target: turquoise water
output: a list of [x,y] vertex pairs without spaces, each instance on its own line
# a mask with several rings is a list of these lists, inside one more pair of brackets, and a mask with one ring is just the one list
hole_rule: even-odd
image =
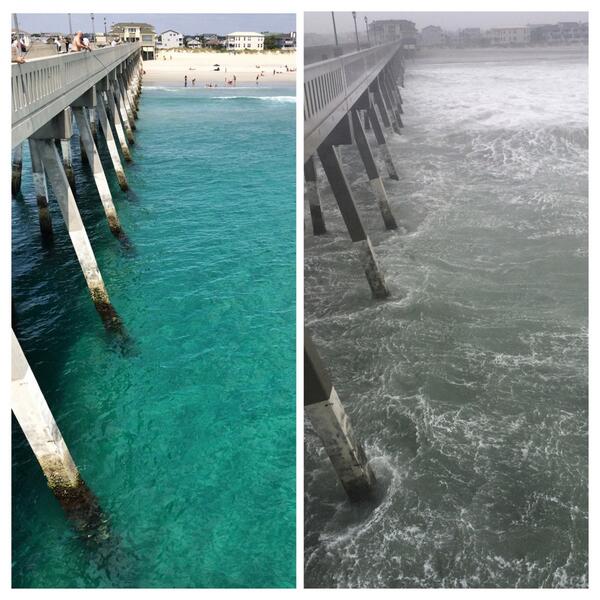
[[50,199],[56,241],[49,248],[41,242],[27,153],[25,157],[23,195],[13,200],[13,295],[17,318],[16,333],[81,473],[109,517],[113,537],[101,552],[85,547],[65,519],[17,425],[13,423],[13,587],[291,587],[295,585],[295,105],[292,88],[216,90],[153,87],[142,94],[133,163],[126,168],[131,192],[119,192],[104,147],[100,146],[119,216],[134,248],[124,250],[110,234],[88,169],[75,160],[79,207],[108,290],[133,342],[123,350],[105,331],[91,301],[56,203]]

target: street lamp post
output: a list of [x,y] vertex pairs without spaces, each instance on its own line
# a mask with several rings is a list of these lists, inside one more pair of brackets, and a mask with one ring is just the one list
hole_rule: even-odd
[[69,31],[69,35],[72,39],[72,26],[71,17],[71,13],[68,13]]
[[94,13],[91,13],[92,32],[92,41],[95,42],[95,29],[94,20],[95,18]]
[[356,12],[354,11],[352,11],[352,15],[354,22],[356,39],[356,43],[357,51],[361,50],[360,49],[360,45],[359,42],[356,17]]
[[370,48],[370,39],[368,25],[368,19],[366,15],[364,18],[365,26],[367,37],[367,42]]
[[335,45],[338,46],[338,40],[336,26],[334,13],[335,12],[331,11],[332,20],[333,24],[334,37],[335,41]]
[[103,18],[104,24],[104,32],[105,40],[106,42],[107,34],[107,30],[106,17]]

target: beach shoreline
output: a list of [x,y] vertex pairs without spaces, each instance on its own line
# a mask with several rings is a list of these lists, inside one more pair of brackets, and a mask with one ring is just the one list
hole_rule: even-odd
[[192,86],[195,79],[195,87],[205,87],[209,86],[226,87],[252,84],[259,87],[267,85],[294,85],[296,78],[296,52],[267,52],[247,54],[206,51],[169,50],[160,52],[155,60],[144,62],[144,70],[143,85],[147,86],[183,84],[187,75],[188,86]]

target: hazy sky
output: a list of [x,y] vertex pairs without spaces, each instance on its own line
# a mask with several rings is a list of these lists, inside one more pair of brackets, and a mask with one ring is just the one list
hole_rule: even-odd
[[[537,23],[555,23],[561,21],[588,21],[588,13],[584,12],[361,12],[357,12],[357,21],[359,32],[363,32],[365,28],[364,18],[366,15],[369,21],[381,19],[405,19],[415,22],[417,28],[421,29],[428,25],[437,25],[448,30],[454,30],[467,27],[479,27],[484,29],[508,25],[523,25]],[[307,12],[304,17],[305,29],[306,33],[324,33],[333,35],[331,12]],[[338,32],[354,31],[354,22],[350,12],[335,12],[335,19]]]
[[[155,26],[157,33],[170,29],[174,29],[185,34],[206,33],[226,34],[235,31],[259,31],[287,32],[295,30],[295,14],[133,14],[116,14],[94,13],[96,34],[104,31],[104,17],[109,31],[111,24],[121,21],[145,22]],[[19,27],[25,31],[32,33],[43,31],[48,32],[58,31],[63,32],[68,32],[69,27],[67,14],[37,14],[17,13]],[[73,32],[80,30],[91,32],[92,27],[90,13],[80,14],[71,13]]]

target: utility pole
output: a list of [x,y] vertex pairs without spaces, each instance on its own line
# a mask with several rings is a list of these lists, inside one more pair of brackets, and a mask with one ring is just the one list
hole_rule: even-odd
[[357,51],[360,51],[360,47],[358,35],[357,25],[356,16],[356,12],[354,11],[352,11],[352,15],[354,22],[355,31],[356,39],[356,47]]

